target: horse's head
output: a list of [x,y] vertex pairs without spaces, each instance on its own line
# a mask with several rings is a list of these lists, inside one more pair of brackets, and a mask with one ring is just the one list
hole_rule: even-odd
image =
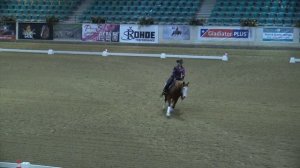
[[183,98],[187,97],[188,89],[189,82],[185,83],[187,82],[183,82],[181,91],[182,95],[182,99],[185,99]]
[[180,89],[180,90],[185,87],[188,87],[189,83],[188,81],[186,84],[186,82],[178,80],[176,80],[175,85],[174,85],[176,89]]
[[189,83],[190,82],[183,82],[183,87],[188,87]]

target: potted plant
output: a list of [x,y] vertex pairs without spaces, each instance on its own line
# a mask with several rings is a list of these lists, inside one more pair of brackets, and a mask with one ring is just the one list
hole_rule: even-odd
[[102,24],[106,23],[106,19],[100,16],[95,16],[91,17],[92,24],[93,23],[98,24]]
[[151,18],[142,17],[139,21],[139,23],[137,24],[142,25],[153,25],[154,24],[154,20],[155,19]]
[[243,19],[240,21],[240,25],[243,27],[256,27],[257,25],[257,20],[253,19]]
[[189,21],[189,25],[196,26],[203,26],[206,21],[206,19],[202,19],[201,17],[201,19],[193,18]]
[[59,18],[54,16],[50,16],[46,18],[46,23],[49,25],[54,25],[58,23],[59,22]]

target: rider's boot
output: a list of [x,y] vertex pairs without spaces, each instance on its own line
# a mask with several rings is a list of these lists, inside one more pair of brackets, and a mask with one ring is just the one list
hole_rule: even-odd
[[167,84],[163,89],[161,96],[166,95],[168,90],[167,89]]
[[161,95],[161,96],[166,95],[167,91],[164,89]]
[[166,95],[170,86],[172,82],[172,79],[168,79],[168,80],[163,89],[163,91],[161,95],[161,96]]

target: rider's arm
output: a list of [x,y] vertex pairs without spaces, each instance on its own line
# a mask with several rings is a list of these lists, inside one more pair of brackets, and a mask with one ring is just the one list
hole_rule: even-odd
[[176,67],[173,68],[172,77],[174,77],[176,76]]
[[185,68],[183,67],[182,75],[183,75],[182,79],[184,79],[185,75]]

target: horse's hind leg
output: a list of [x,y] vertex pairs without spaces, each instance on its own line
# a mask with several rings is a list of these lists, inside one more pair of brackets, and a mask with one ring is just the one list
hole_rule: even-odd
[[165,109],[167,102],[167,96],[165,94],[164,98],[165,96],[164,100],[163,109]]

